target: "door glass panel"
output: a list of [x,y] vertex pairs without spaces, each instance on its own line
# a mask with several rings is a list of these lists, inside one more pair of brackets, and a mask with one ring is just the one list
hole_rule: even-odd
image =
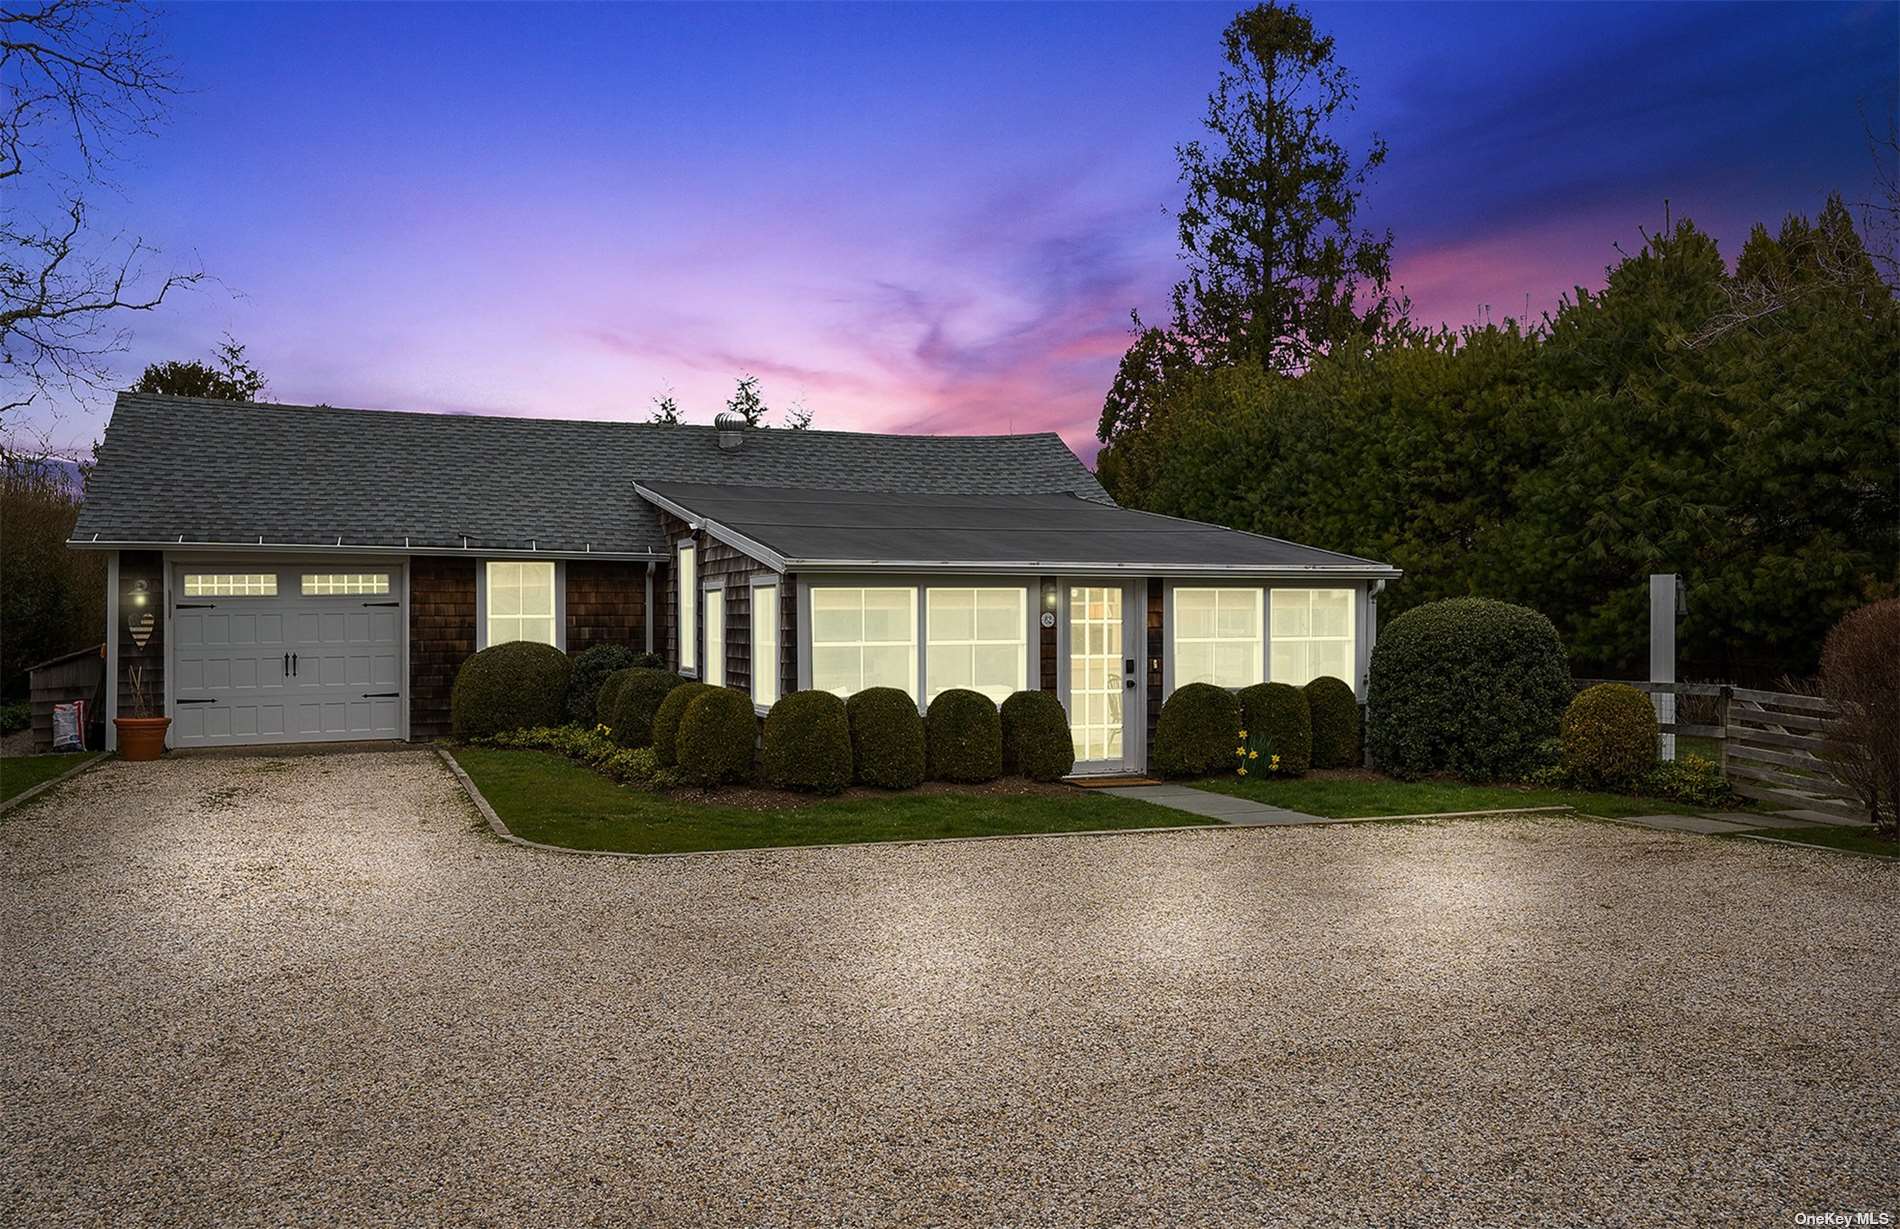
[[1075,587],[1069,593],[1070,695],[1071,729],[1077,763],[1097,763],[1121,760],[1123,752],[1122,590],[1118,587]]

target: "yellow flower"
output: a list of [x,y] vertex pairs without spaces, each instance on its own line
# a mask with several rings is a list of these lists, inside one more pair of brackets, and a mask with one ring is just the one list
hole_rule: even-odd
[[1276,768],[1279,766],[1281,757],[1276,754],[1271,757],[1270,763],[1272,767]]
[[1247,753],[1244,747],[1236,747],[1235,752],[1236,756],[1243,756]]
[[1245,729],[1238,730],[1238,737],[1244,740],[1248,735]]
[[1258,751],[1254,751],[1249,753],[1249,759],[1258,759],[1259,755]]
[[1247,769],[1243,766],[1237,770],[1239,775],[1244,777],[1247,773]]

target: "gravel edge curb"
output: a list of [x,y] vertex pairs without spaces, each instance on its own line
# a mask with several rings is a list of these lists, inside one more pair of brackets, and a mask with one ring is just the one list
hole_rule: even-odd
[[1190,832],[1241,831],[1241,827],[1214,820],[1200,824],[1160,827],[1111,829],[1042,833],[1014,833],[983,836],[903,839],[895,840],[789,845],[662,853],[578,849],[533,841],[513,833],[498,815],[450,751],[440,744],[432,745],[496,836],[516,845],[557,854],[637,860],[674,860],[742,854],[778,854],[814,850],[884,848],[921,845]]
[[1900,863],[1900,857],[1860,850],[1846,849],[1835,846],[1821,845],[1746,832],[1732,834],[1733,838],[1754,841],[1788,847],[1830,853],[1871,860],[1884,863]]
[[17,807],[40,796],[54,787],[82,774],[113,758],[110,754],[104,751],[97,751],[87,761],[51,779],[30,788],[19,795],[0,803],[0,814],[4,814]]

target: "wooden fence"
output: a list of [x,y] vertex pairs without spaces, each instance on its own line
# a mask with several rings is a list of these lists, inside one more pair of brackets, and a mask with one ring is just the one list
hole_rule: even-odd
[[1829,701],[1816,697],[1711,684],[1638,682],[1619,680],[1577,680],[1579,688],[1602,682],[1619,682],[1645,692],[1671,694],[1679,698],[1678,711],[1695,710],[1706,719],[1698,723],[1680,721],[1659,723],[1660,732],[1717,741],[1721,770],[1737,793],[1749,798],[1779,806],[1815,811],[1836,818],[1867,823],[1870,815],[1854,790],[1838,780],[1819,755],[1828,720],[1839,711]]

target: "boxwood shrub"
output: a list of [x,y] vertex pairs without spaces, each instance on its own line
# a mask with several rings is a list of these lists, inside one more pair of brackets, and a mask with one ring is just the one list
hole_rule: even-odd
[[632,666],[613,671],[604,677],[596,694],[595,705],[595,721],[600,724],[613,725],[621,691],[631,676]]
[[636,665],[637,655],[630,647],[614,644],[600,644],[588,648],[573,658],[573,671],[568,690],[566,707],[569,718],[575,724],[591,727],[603,719],[599,716],[598,697],[605,680],[616,672]]
[[1325,769],[1358,767],[1362,763],[1361,744],[1361,713],[1354,691],[1346,682],[1331,676],[1321,676],[1308,683],[1304,689],[1311,717],[1312,737],[1312,767]]
[[[633,748],[653,745],[657,713],[666,697],[687,682],[678,675],[656,668],[637,667],[623,672],[611,696],[612,707],[603,700],[600,719],[611,728],[613,738],[622,746]],[[609,689],[603,684],[604,697]]]
[[1232,769],[1240,722],[1240,704],[1234,693],[1207,683],[1191,683],[1174,690],[1162,707],[1150,760],[1153,772],[1170,777],[1203,776]]
[[992,782],[1002,773],[1002,728],[997,706],[985,695],[968,689],[953,689],[940,693],[928,706],[926,721],[926,746],[929,776],[934,780],[968,783]]
[[[703,693],[716,689],[707,684],[696,682],[683,682],[668,691],[656,709],[651,728],[652,745],[659,765],[670,768],[678,766],[677,745],[678,731],[687,708],[691,701]],[[623,713],[628,703],[624,692],[621,701]]]
[[[1247,743],[1260,749],[1264,761],[1269,753],[1279,756],[1278,774],[1300,776],[1311,768],[1313,745],[1312,722],[1307,698],[1300,688],[1281,683],[1261,683],[1242,689],[1237,696],[1241,711],[1240,724],[1248,733]],[[1265,775],[1265,769],[1253,766],[1249,771]]]
[[459,669],[451,693],[451,725],[456,738],[466,740],[488,738],[509,730],[561,724],[564,719],[566,693],[573,667],[568,656],[548,645],[519,641],[494,646],[472,655]]
[[1656,767],[1659,759],[1658,726],[1652,700],[1640,690],[1622,684],[1608,683],[1586,688],[1573,699],[1561,718],[1561,766],[1567,778],[1582,786],[1618,790],[1635,789]]
[[847,701],[846,706],[854,771],[858,783],[884,789],[909,789],[923,782],[926,770],[925,727],[914,700],[903,690],[889,687],[874,687],[854,693]]
[[683,780],[706,786],[735,783],[751,779],[758,733],[757,721],[750,696],[734,689],[705,685],[685,706],[677,728],[676,745],[677,763]]
[[1041,691],[1019,691],[1006,698],[1000,708],[1004,772],[1044,782],[1056,781],[1071,773],[1074,762],[1073,740],[1066,712],[1058,698],[1052,693]]
[[1405,780],[1444,770],[1471,780],[1515,779],[1523,773],[1541,741],[1555,735],[1570,692],[1568,669],[1558,634],[1545,616],[1523,607],[1486,599],[1461,598],[1429,603],[1403,613],[1382,631],[1371,656],[1367,740],[1376,765]]
[[852,748],[845,701],[829,691],[805,690],[781,697],[772,707],[765,721],[763,758],[766,780],[781,788],[831,794],[841,791],[852,781]]

